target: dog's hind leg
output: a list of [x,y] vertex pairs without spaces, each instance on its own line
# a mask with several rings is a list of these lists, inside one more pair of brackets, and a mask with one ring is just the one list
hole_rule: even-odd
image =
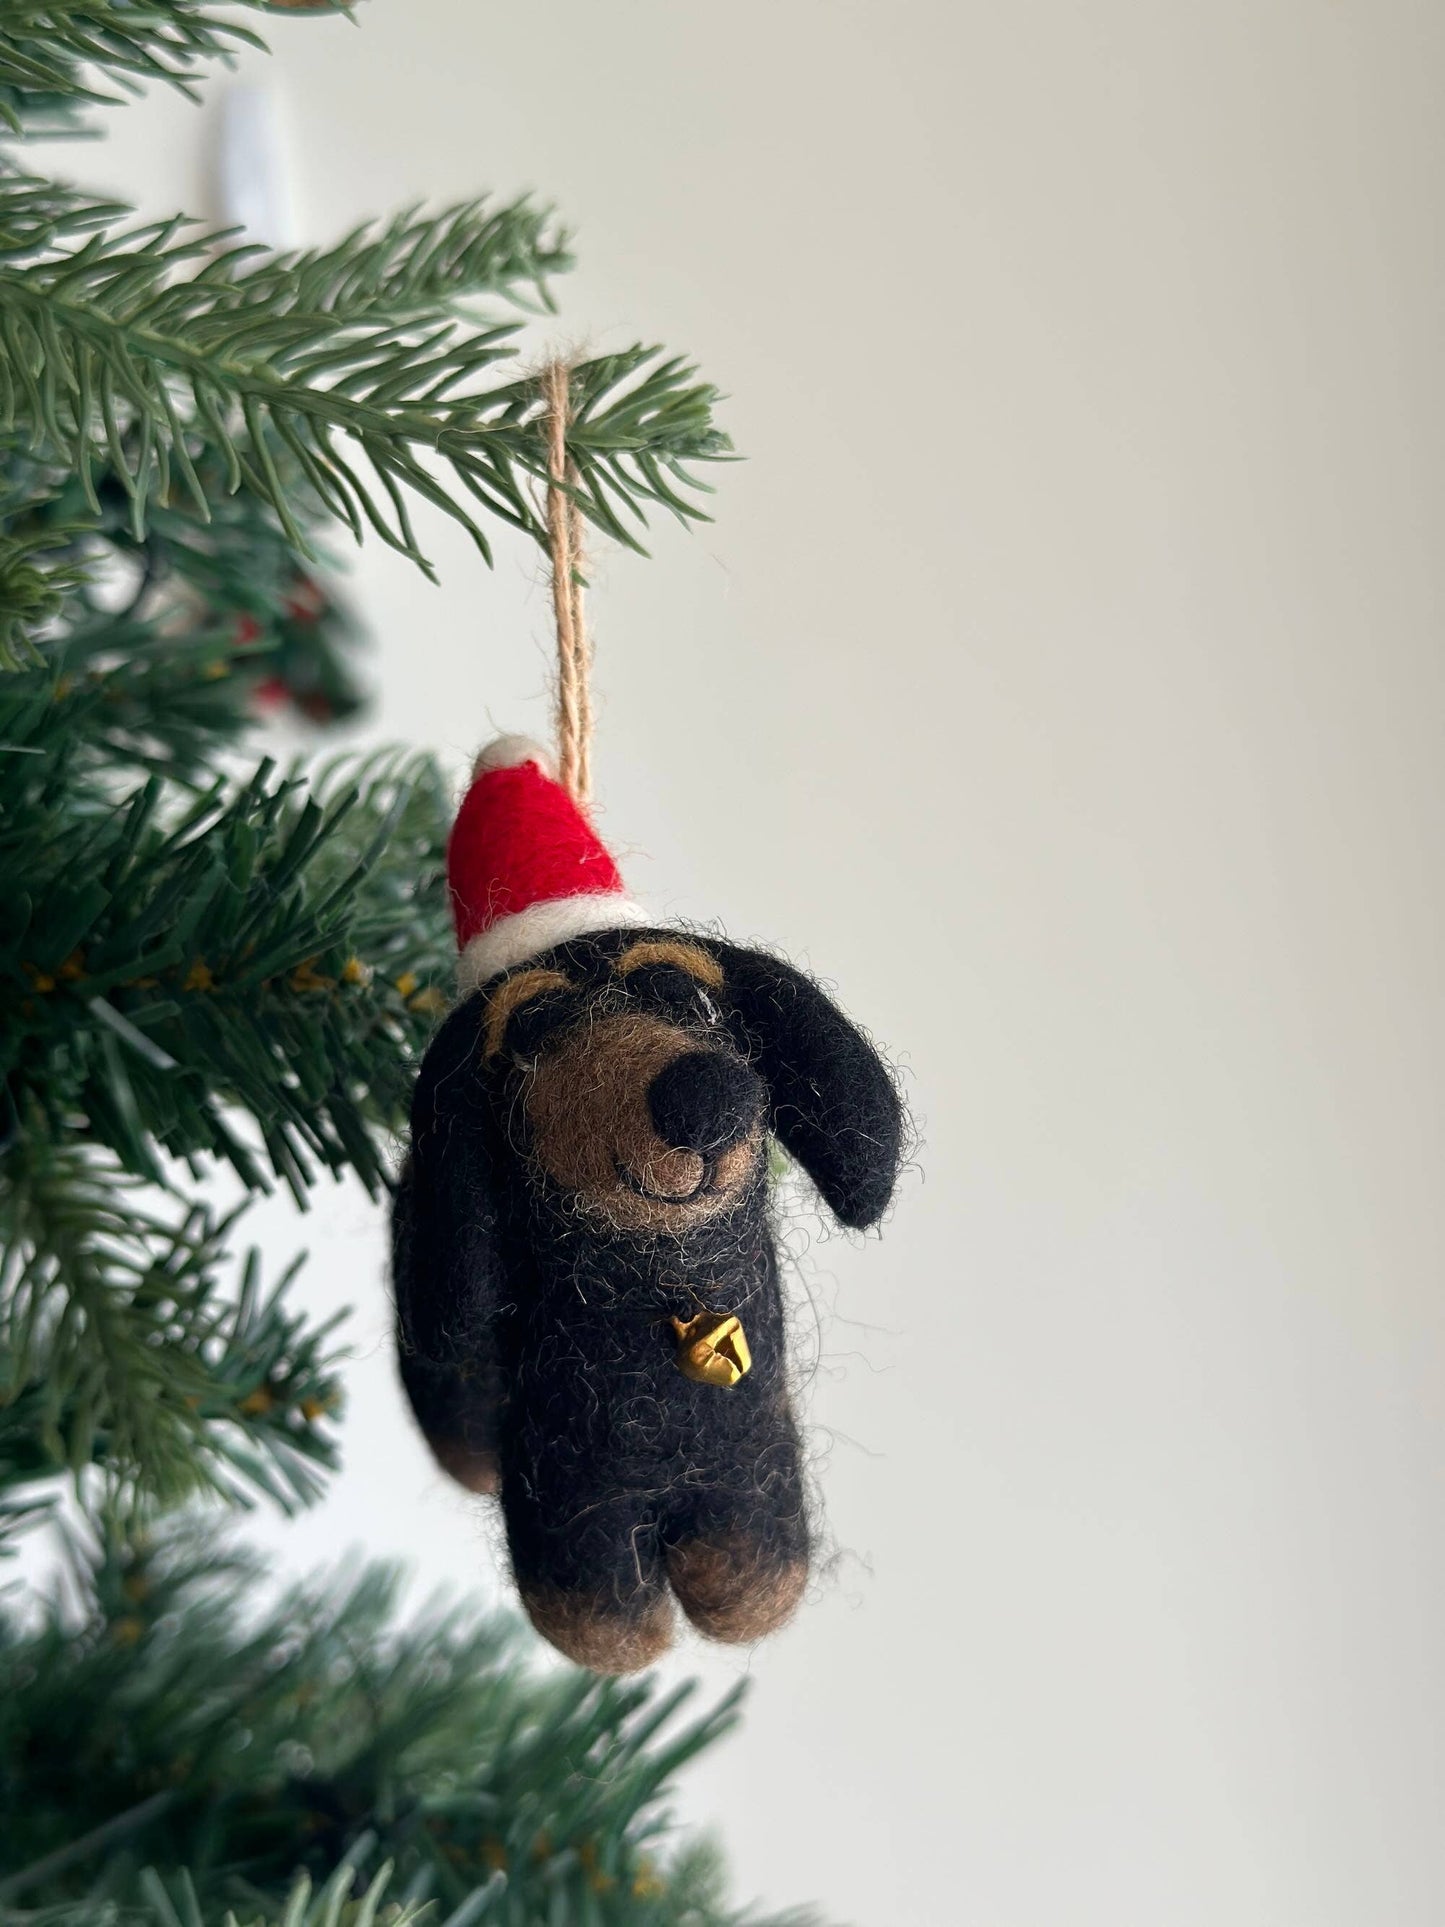
[[671,1586],[689,1620],[709,1639],[744,1644],[773,1633],[790,1619],[804,1592],[808,1576],[810,1543],[797,1443],[790,1426],[755,1454],[744,1455],[746,1470],[737,1482],[703,1488],[684,1511],[669,1520],[664,1536],[666,1569]]
[[527,1481],[513,1478],[503,1486],[513,1570],[522,1602],[536,1630],[568,1658],[601,1674],[628,1674],[650,1666],[672,1643],[673,1615],[655,1522],[641,1516],[633,1500],[607,1500],[572,1509],[564,1520],[547,1519],[526,1493]]
[[670,1582],[688,1618],[707,1638],[730,1643],[748,1643],[774,1633],[790,1619],[807,1587],[808,1563],[805,1556],[779,1557],[775,1549],[741,1526],[731,1531],[683,1541],[668,1549],[667,1566]]

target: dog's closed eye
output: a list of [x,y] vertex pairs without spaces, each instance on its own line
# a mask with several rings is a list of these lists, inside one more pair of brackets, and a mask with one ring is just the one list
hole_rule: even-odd
[[504,1040],[505,1050],[520,1063],[532,1063],[551,1037],[570,1023],[577,1013],[577,999],[565,993],[549,992],[527,1002],[508,1020]]
[[665,963],[651,963],[634,970],[626,978],[626,990],[630,997],[635,997],[649,1008],[679,1019],[696,1018],[700,1013],[710,1025],[717,1020],[717,1007],[706,989],[693,977],[677,966]]
[[504,980],[488,1000],[484,1038],[484,1056],[489,1061],[500,1052],[504,1044],[524,1055],[534,1051],[567,1007],[563,1000],[575,987],[563,973],[550,969],[528,969]]
[[627,989],[653,1006],[683,1017],[700,1013],[710,1026],[718,1020],[718,1008],[709,992],[722,988],[723,973],[715,958],[699,946],[676,940],[642,940],[627,947],[612,967]]

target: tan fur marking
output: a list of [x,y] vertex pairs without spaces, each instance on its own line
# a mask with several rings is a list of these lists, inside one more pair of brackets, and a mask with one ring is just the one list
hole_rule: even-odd
[[667,1550],[668,1576],[686,1615],[698,1630],[711,1639],[731,1643],[748,1643],[776,1631],[792,1617],[805,1589],[808,1573],[807,1562],[795,1561],[780,1565],[768,1559],[755,1543],[738,1533],[715,1541],[691,1541]]
[[513,1014],[526,1003],[550,991],[572,989],[571,981],[560,972],[548,969],[530,969],[505,979],[492,994],[488,1002],[485,1024],[484,1052],[488,1059],[496,1055],[503,1043],[507,1023]]
[[537,1633],[574,1662],[602,1674],[617,1675],[638,1672],[655,1662],[672,1643],[673,1617],[670,1602],[663,1596],[649,1603],[640,1614],[630,1613],[618,1602],[542,1587],[521,1590],[522,1602]]
[[495,1453],[475,1451],[460,1441],[428,1438],[428,1444],[439,1466],[463,1487],[476,1494],[489,1496],[497,1494],[501,1487],[500,1465]]
[[634,970],[653,964],[667,964],[675,966],[711,988],[722,988],[725,974],[716,959],[698,946],[675,940],[642,940],[627,947],[612,966],[615,974],[625,977]]

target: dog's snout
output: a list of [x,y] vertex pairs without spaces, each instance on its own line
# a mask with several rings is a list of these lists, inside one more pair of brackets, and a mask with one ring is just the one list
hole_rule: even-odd
[[761,1080],[746,1065],[717,1051],[697,1050],[678,1055],[655,1076],[648,1089],[648,1108],[658,1137],[671,1148],[693,1152],[711,1161],[748,1136],[762,1111],[765,1093]]

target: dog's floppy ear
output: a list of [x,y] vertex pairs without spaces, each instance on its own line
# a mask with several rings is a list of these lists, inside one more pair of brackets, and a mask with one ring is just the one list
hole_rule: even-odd
[[809,977],[773,956],[723,943],[708,944],[726,974],[723,994],[736,1013],[749,1054],[771,1092],[771,1127],[783,1146],[807,1171],[835,1216],[849,1228],[865,1228],[880,1219],[892,1195],[902,1150],[903,1110],[888,1071],[871,1044]]

